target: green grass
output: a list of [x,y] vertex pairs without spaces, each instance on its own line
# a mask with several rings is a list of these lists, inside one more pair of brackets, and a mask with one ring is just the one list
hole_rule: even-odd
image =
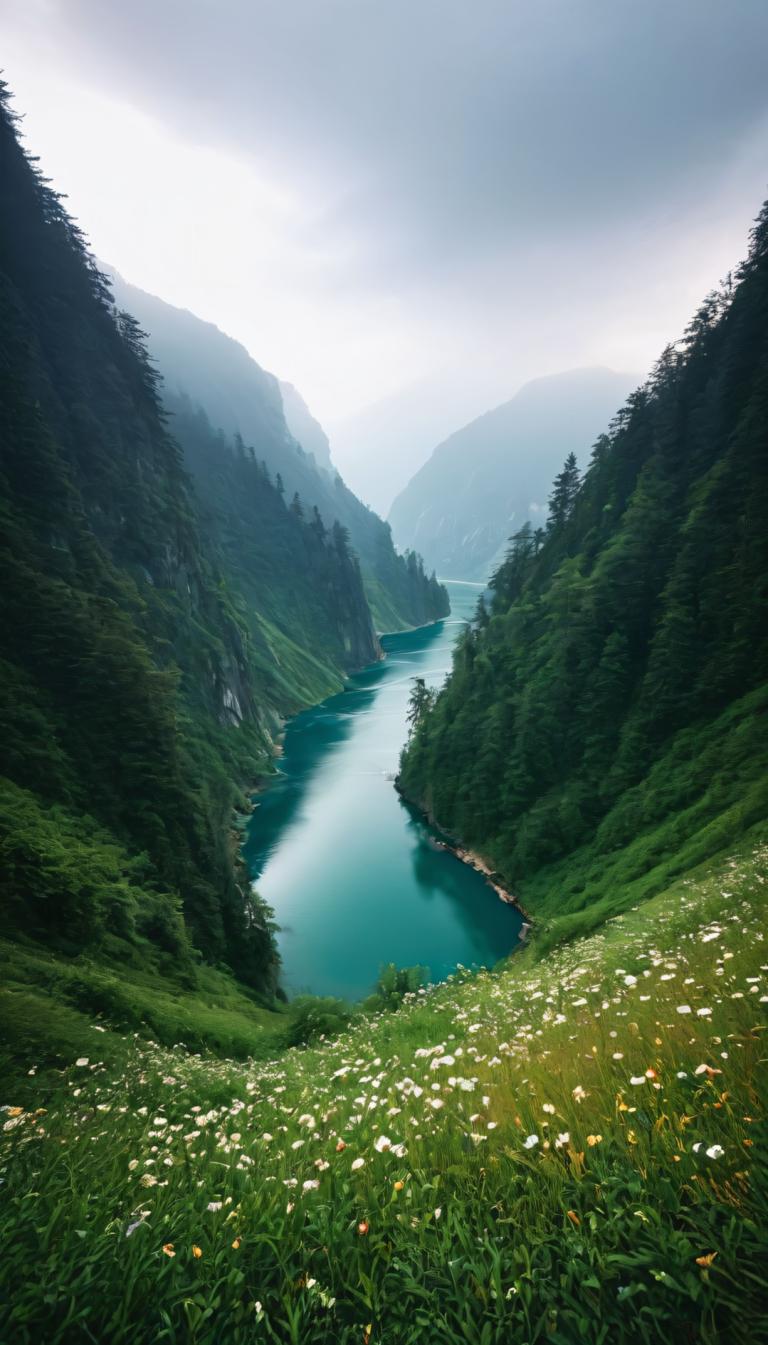
[[[678,878],[729,853],[735,836],[758,842],[768,835],[768,776],[766,772],[768,688],[763,687],[738,701],[711,723],[681,731],[641,783],[621,794],[588,843],[556,863],[544,865],[519,884],[509,877],[509,886],[533,914],[539,929],[538,947],[543,954],[560,941],[587,934],[601,927],[606,920],[666,889]],[[504,873],[505,857],[501,849],[489,847],[483,852]]]
[[758,845],[612,919],[598,934],[557,948],[539,962],[532,947],[496,973],[465,974],[408,999],[401,1011],[358,1023],[334,1042],[245,1065],[93,1031],[53,1086],[28,1058],[27,1096],[10,1091],[0,1133],[1,1339],[16,1342],[251,1342],[506,1345],[510,1342],[766,1342],[768,1292],[765,1079],[767,850]]
[[136,1033],[139,1039],[151,1038],[168,1048],[182,1042],[189,1051],[203,1050],[240,1059],[273,1056],[282,1046],[291,1016],[278,1006],[273,1010],[262,1005],[225,971],[202,965],[189,977],[174,981],[166,969],[147,960],[146,969],[78,957],[70,959],[29,945],[0,941],[0,1063],[4,1079],[24,1080],[31,1060],[42,1070],[59,1070],[75,1056],[91,1053],[96,1042],[110,1057],[122,1062],[125,1056],[125,1042],[119,1031]]

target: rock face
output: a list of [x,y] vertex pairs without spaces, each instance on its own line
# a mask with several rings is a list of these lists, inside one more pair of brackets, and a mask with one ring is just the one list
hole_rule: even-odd
[[514,398],[475,420],[441,443],[393,504],[389,517],[396,545],[416,548],[442,578],[485,579],[502,558],[509,538],[529,519],[535,527],[545,522],[552,480],[571,450],[584,466],[592,443],[637,381],[634,377],[601,368],[575,370],[527,383]]

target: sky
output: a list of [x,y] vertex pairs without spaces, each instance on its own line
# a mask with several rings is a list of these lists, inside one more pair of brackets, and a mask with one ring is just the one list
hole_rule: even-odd
[[384,0],[0,0],[2,68],[24,118],[25,141],[88,235],[95,252],[133,283],[214,323],[243,342],[260,364],[294,383],[331,436],[335,458],[353,487],[384,509],[400,475],[418,467],[437,441],[535,376],[593,363],[644,374],[667,341],[676,339],[702,296],[744,255],[747,232],[766,192],[768,170],[768,2],[762,0]]

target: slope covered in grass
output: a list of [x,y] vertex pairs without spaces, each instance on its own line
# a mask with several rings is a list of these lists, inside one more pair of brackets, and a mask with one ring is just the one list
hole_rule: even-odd
[[768,1275],[764,1035],[768,987],[764,934],[768,887],[768,850],[758,842],[713,870],[698,872],[539,963],[526,951],[506,970],[457,977],[410,999],[400,1012],[362,1022],[332,1043],[249,1066],[126,1042],[124,1060],[105,1063],[103,1023],[93,1023],[90,1049],[53,1080],[35,1068],[7,1103],[0,1134],[3,1337],[17,1341],[251,1341],[479,1345],[531,1342],[764,1342]]

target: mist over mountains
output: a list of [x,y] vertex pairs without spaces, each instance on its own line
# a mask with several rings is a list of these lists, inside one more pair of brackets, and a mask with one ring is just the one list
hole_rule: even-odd
[[503,557],[509,537],[529,519],[535,527],[546,521],[547,502],[553,479],[570,451],[585,465],[593,440],[604,429],[638,379],[606,368],[584,368],[540,378],[527,383],[513,398],[466,425],[441,443],[393,503],[389,516],[397,546],[417,547],[440,576],[483,580]]
[[257,458],[280,483],[288,501],[298,495],[298,503],[309,517],[316,508],[326,529],[336,521],[348,531],[353,549],[359,558],[367,597],[377,630],[391,631],[433,620],[447,611],[447,599],[425,574],[418,556],[396,555],[389,526],[351,492],[333,466],[327,437],[296,389],[262,368],[242,345],[211,324],[136,287],[107,267],[117,308],[131,312],[146,332],[148,350],[162,377],[166,409],[175,414],[179,397],[204,410],[211,426],[257,450]]

